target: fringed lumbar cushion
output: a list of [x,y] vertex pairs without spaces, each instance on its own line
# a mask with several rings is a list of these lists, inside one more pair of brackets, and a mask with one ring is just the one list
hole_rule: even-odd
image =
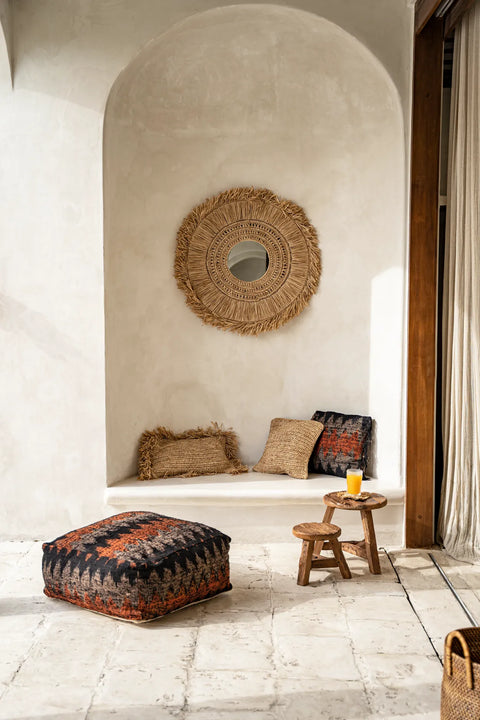
[[138,476],[140,480],[146,480],[176,476],[187,477],[222,473],[237,474],[248,471],[247,466],[243,465],[238,456],[238,436],[231,430],[225,430],[213,422],[210,427],[205,429],[199,428],[176,434],[164,427],[160,427],[155,430],[144,432],[140,439],[139,449]]
[[309,467],[312,472],[345,477],[348,468],[355,466],[361,469],[366,473],[372,433],[372,418],[368,416],[350,415],[332,411],[316,411],[311,419],[319,422],[324,428],[311,456]]
[[189,604],[197,602],[231,589],[229,574],[229,550],[230,538],[219,531],[205,525],[147,512],[125,512],[73,531],[43,545],[43,574],[45,585],[44,591],[47,596],[64,600],[85,608],[126,620],[141,622],[152,620]]
[[271,421],[269,436],[262,457],[253,470],[258,472],[280,474],[287,474],[295,478],[306,479],[308,475],[308,462],[316,442],[323,428],[322,424],[311,420],[299,420],[276,418]]

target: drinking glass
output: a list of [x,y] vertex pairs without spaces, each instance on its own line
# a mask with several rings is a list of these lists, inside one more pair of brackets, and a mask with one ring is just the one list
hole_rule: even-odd
[[363,475],[363,471],[358,468],[352,467],[347,470],[346,476],[347,480],[347,494],[358,497],[361,493],[361,487]]

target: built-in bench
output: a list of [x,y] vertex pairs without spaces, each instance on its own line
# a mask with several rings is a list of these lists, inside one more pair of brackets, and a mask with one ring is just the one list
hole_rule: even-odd
[[[290,529],[300,522],[321,520],[324,511],[323,496],[328,492],[346,489],[345,478],[325,475],[311,475],[305,480],[297,479],[284,475],[276,475],[251,472],[239,475],[222,474],[187,478],[176,478],[159,479],[141,482],[134,476],[105,488],[105,503],[116,510],[124,509],[152,510],[163,514],[177,516],[213,525],[225,531],[238,541],[265,542],[278,542],[294,540]],[[401,545],[403,538],[404,491],[400,488],[389,488],[376,479],[364,481],[363,490],[382,493],[388,498],[388,506],[375,513],[375,526],[379,544]],[[337,510],[334,522],[342,527],[342,539],[346,539],[346,534],[360,533],[358,513]]]

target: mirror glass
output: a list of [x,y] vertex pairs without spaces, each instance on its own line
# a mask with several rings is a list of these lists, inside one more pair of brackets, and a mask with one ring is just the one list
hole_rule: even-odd
[[246,240],[240,242],[233,246],[229,253],[227,261],[228,267],[231,273],[238,279],[245,281],[250,282],[260,279],[268,269],[269,261],[268,253],[263,245],[255,241]]

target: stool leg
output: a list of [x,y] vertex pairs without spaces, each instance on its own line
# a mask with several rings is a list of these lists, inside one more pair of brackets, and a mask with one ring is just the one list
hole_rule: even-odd
[[376,539],[372,514],[370,510],[361,510],[362,523],[363,525],[365,540],[365,548],[370,572],[373,574],[381,574],[381,569],[378,554]]
[[298,585],[304,586],[308,585],[311,567],[312,557],[314,545],[314,541],[303,540],[301,553],[300,557],[297,581]]
[[331,548],[333,552],[334,556],[338,563],[342,577],[345,579],[349,579],[352,577],[340,544],[336,538],[331,538],[330,543]]
[[[324,516],[322,520],[323,523],[330,523],[334,513],[335,508],[331,507],[332,506],[327,506],[325,510]],[[321,555],[323,548],[323,541],[316,541],[315,544],[314,551],[315,555]]]

